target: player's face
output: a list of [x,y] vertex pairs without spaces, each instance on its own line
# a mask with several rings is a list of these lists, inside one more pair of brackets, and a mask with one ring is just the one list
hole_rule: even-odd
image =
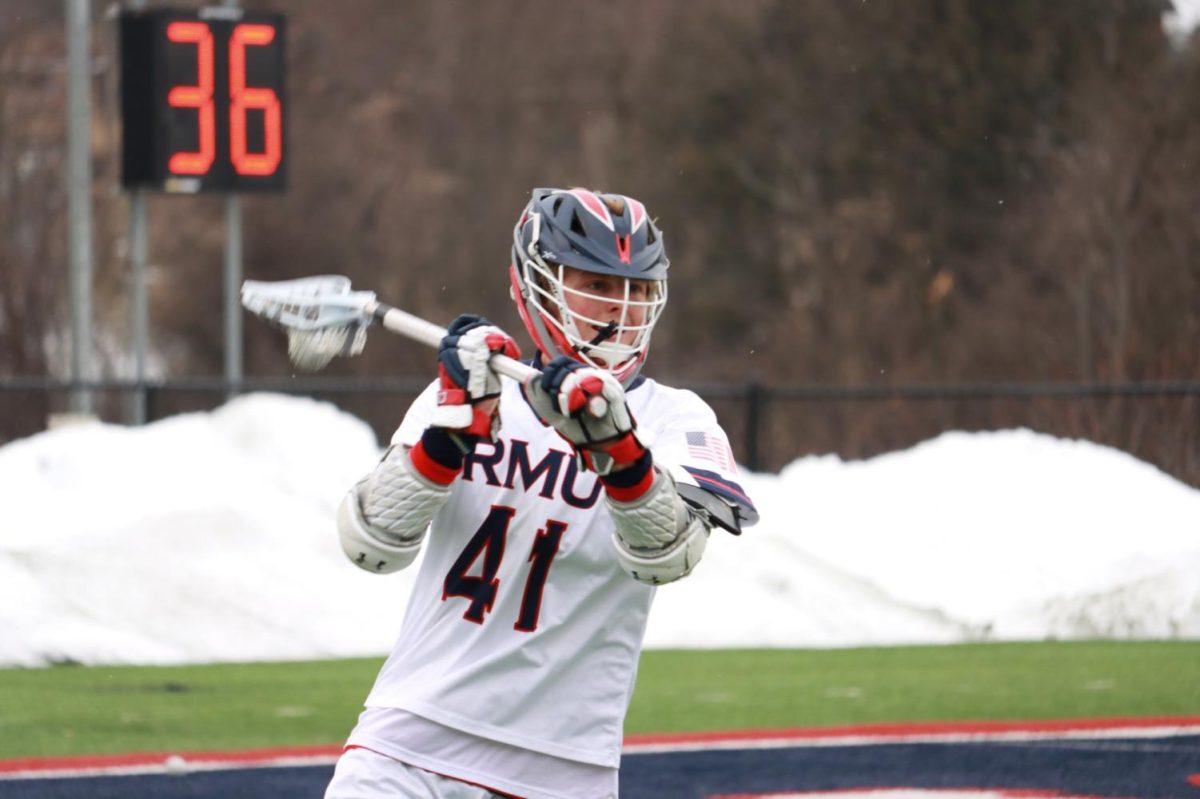
[[[563,282],[568,291],[564,292],[567,307],[576,314],[605,323],[612,322],[622,324],[622,311],[625,301],[625,278],[588,272],[564,266]],[[631,302],[624,319],[624,326],[640,326],[646,322],[649,306],[636,304],[650,301],[657,291],[654,281],[631,279],[628,298]],[[576,323],[583,338],[590,339],[599,331],[598,326],[577,318]],[[632,344],[637,333],[631,329],[620,333],[615,341],[627,345]],[[584,292],[588,297],[573,292]]]

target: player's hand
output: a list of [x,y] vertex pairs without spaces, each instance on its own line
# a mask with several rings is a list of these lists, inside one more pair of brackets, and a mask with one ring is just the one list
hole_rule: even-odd
[[[625,392],[619,381],[609,372],[584,365],[565,356],[559,356],[543,367],[542,375],[528,385],[527,392],[530,402],[542,420],[551,426],[580,452],[587,466],[601,475],[638,460],[644,451],[633,432],[636,426],[627,404]],[[593,416],[589,409],[591,398],[601,396],[607,404],[607,410],[601,416]]]
[[448,326],[447,335],[441,340],[438,356],[439,381],[438,407],[434,414],[432,425],[476,436],[491,438],[501,389],[501,378],[490,365],[490,357],[498,352],[513,358],[520,358],[519,348],[513,339],[484,317],[472,315],[460,315]]

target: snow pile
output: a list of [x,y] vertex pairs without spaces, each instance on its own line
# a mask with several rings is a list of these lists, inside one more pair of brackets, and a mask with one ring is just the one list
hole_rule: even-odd
[[1172,0],[1171,8],[1163,12],[1162,20],[1165,29],[1169,34],[1178,39],[1183,39],[1192,33],[1200,22],[1200,0]]
[[[696,582],[660,592],[651,619],[652,639],[656,644],[686,646],[828,645],[1016,639],[1122,637],[1200,637],[1200,493],[1121,451],[1084,441],[1063,440],[1025,430],[946,434],[908,450],[855,463],[832,456],[802,458],[775,475],[747,475],[746,486],[765,519],[741,541],[714,536]],[[713,619],[714,630],[697,636],[695,623],[668,628],[689,613]],[[726,620],[722,603],[737,603],[737,617]]]
[[[188,414],[136,429],[96,424],[47,432],[0,448],[0,642],[0,664],[33,664],[60,661],[149,663],[298,658],[374,653],[398,630],[400,618],[387,610],[405,591],[394,582],[369,579],[355,567],[346,568],[332,531],[334,510],[343,493],[379,456],[371,428],[332,406],[310,400],[253,394],[209,414]],[[363,610],[371,610],[369,624],[386,626],[371,635]]]
[[[1123,453],[1086,442],[1060,440],[1026,431],[950,433],[909,450],[857,463],[817,456],[798,460],[778,475],[746,475],[744,483],[762,512],[762,522],[739,539],[718,533],[694,576],[659,591],[647,636],[648,646],[824,646],[1033,638],[1200,637],[1200,493]],[[367,425],[323,402],[263,394],[239,398],[213,413],[184,415],[137,429],[95,424],[46,432],[0,449],[0,665],[37,665],[60,661],[150,663],[334,657],[385,653],[396,635],[415,570],[387,577],[368,576],[344,560],[333,533],[335,508],[345,490],[379,457],[376,441]]]

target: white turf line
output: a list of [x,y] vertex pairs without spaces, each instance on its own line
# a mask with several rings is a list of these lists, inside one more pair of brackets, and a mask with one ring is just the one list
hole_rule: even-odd
[[333,765],[337,759],[337,755],[320,755],[321,756],[283,757],[253,761],[228,762],[205,760],[190,761],[181,757],[176,761],[165,761],[137,765],[82,767],[58,769],[41,769],[0,773],[0,782],[7,780],[78,778],[109,776],[170,775],[180,775],[188,773],[215,771],[229,771],[260,768],[276,768]]
[[1017,730],[986,732],[928,733],[868,735],[870,734],[818,737],[781,737],[749,740],[704,741],[638,744],[629,744],[623,747],[623,754],[628,755],[706,750],[847,747],[918,743],[964,743],[1027,742],[1065,740],[1147,739],[1176,737],[1200,734],[1200,724],[1139,728],[1124,728],[1054,731],[1023,731]]

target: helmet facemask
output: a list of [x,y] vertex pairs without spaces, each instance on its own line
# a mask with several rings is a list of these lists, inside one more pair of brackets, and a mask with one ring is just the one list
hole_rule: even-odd
[[[565,266],[543,258],[537,247],[540,215],[535,213],[526,221],[535,227],[527,248],[521,247],[520,224],[516,232],[514,254],[521,254],[520,263],[516,266],[520,273],[522,294],[528,310],[562,353],[594,367],[609,371],[623,381],[636,374],[646,357],[653,329],[667,301],[667,280],[648,280],[649,290],[645,300],[631,299],[632,280],[627,277],[615,277],[623,283],[623,297],[615,298],[568,287],[565,280]],[[592,318],[570,308],[569,297],[619,306],[614,318]]]

